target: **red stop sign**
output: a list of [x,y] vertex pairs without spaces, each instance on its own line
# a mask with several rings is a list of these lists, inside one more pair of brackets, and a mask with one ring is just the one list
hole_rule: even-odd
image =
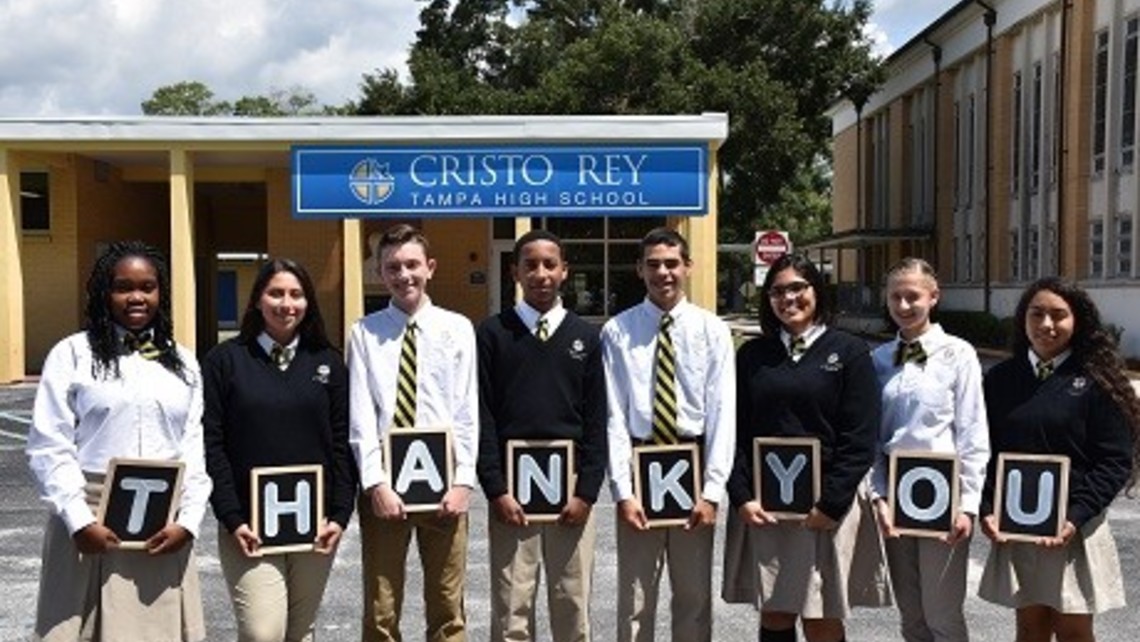
[[777,231],[766,231],[758,234],[755,244],[755,252],[757,261],[764,265],[770,266],[781,257],[789,252],[789,244],[784,234]]

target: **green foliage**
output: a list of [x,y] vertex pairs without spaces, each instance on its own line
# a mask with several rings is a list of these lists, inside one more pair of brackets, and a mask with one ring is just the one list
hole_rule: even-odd
[[271,117],[312,115],[324,113],[335,113],[335,109],[319,105],[314,93],[298,85],[287,89],[272,88],[268,95],[247,95],[233,102],[215,100],[215,94],[207,85],[198,81],[185,81],[158,88],[149,99],[140,104],[145,115],[182,116],[226,116]]
[[948,333],[961,337],[975,346],[995,348],[1008,348],[1012,336],[1013,324],[1013,318],[1000,319],[993,315],[982,311],[956,310],[938,309],[936,319]]
[[872,9],[869,0],[842,3],[822,0],[422,0],[421,26],[409,58],[410,81],[404,84],[392,69],[363,74],[360,98],[348,107],[358,114],[666,114],[722,111],[730,114],[730,134],[719,153],[721,241],[748,242],[755,228],[772,227],[790,230],[798,244],[830,231],[830,207],[826,166],[830,155],[830,122],[825,112],[837,98],[871,90],[881,77],[862,31]]

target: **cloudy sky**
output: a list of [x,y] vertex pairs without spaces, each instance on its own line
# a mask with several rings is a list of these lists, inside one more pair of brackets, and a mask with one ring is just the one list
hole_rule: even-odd
[[[141,113],[140,104],[158,87],[186,80],[200,80],[213,89],[218,99],[235,100],[243,95],[301,86],[314,92],[321,103],[338,105],[357,97],[361,74],[380,67],[403,68],[408,46],[414,38],[420,4],[411,0],[177,0],[0,0],[0,117],[100,115],[131,115]],[[873,24],[867,26],[881,53],[889,53],[939,16],[947,6],[947,0],[877,0]]]

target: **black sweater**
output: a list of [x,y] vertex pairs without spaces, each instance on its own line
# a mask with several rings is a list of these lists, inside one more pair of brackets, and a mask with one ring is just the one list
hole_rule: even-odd
[[1128,481],[1131,469],[1131,434],[1124,415],[1106,392],[1089,377],[1074,357],[1067,358],[1045,381],[1039,381],[1026,355],[1021,353],[996,365],[985,375],[984,386],[992,456],[989,463],[980,511],[982,515],[992,514],[998,455],[1003,452],[1064,455],[1070,458],[1069,494],[1066,518],[1078,527],[1105,510]]
[[872,466],[879,428],[881,397],[867,343],[854,336],[829,328],[811,344],[798,363],[793,362],[779,336],[761,337],[744,344],[737,352],[738,433],[736,462],[728,486],[730,500],[737,507],[753,498],[752,440],[756,437],[816,437],[821,443],[821,496],[815,507],[832,519],[840,520],[851,506],[858,485]]
[[607,458],[607,412],[605,382],[598,329],[570,311],[545,343],[533,335],[514,311],[510,310],[486,319],[477,330],[478,362],[480,391],[480,444],[477,470],[479,481],[488,500],[508,493],[505,474],[506,442],[512,439],[574,439],[577,480],[574,495],[591,504],[595,502],[603,480]]
[[325,516],[346,528],[353,509],[356,479],[348,438],[348,415],[347,372],[340,354],[332,348],[317,350],[299,348],[286,371],[279,371],[256,341],[248,344],[233,338],[213,348],[202,363],[205,408],[203,418],[207,468],[214,485],[210,501],[217,519],[230,531],[250,521],[250,469],[262,466],[320,464],[324,466]]

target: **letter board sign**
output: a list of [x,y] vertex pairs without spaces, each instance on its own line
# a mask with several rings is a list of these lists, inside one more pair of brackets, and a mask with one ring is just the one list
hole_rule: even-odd
[[760,437],[753,440],[754,493],[764,511],[780,519],[802,519],[806,517],[819,499],[821,484],[820,461],[820,444],[816,438],[786,437]]
[[391,487],[400,497],[407,512],[437,511],[445,494],[452,484],[453,464],[451,433],[447,428],[416,428],[389,429],[385,436],[385,459]]
[[1034,541],[1042,537],[1058,537],[1066,520],[1068,493],[1069,458],[1064,456],[1009,453],[1001,453],[998,457],[996,488],[994,506],[999,534],[1010,540],[1021,541]]
[[899,534],[927,537],[943,537],[951,531],[958,513],[959,497],[959,463],[956,455],[923,451],[896,451],[891,453],[890,460],[888,497],[892,524]]
[[700,496],[700,449],[696,443],[689,444],[642,446],[633,449],[633,471],[634,493],[641,503],[650,527],[685,525],[689,520],[696,501]]
[[116,534],[120,540],[120,547],[126,549],[143,549],[146,541],[174,519],[179,507],[184,466],[183,462],[178,461],[111,458],[97,514],[97,521]]
[[508,440],[507,445],[507,468],[508,488],[511,495],[521,506],[528,520],[532,522],[552,521],[557,520],[574,491],[574,440]]
[[323,468],[318,464],[274,467],[256,467],[250,471],[251,513],[251,528],[261,542],[258,553],[269,554],[313,550],[324,514]]

